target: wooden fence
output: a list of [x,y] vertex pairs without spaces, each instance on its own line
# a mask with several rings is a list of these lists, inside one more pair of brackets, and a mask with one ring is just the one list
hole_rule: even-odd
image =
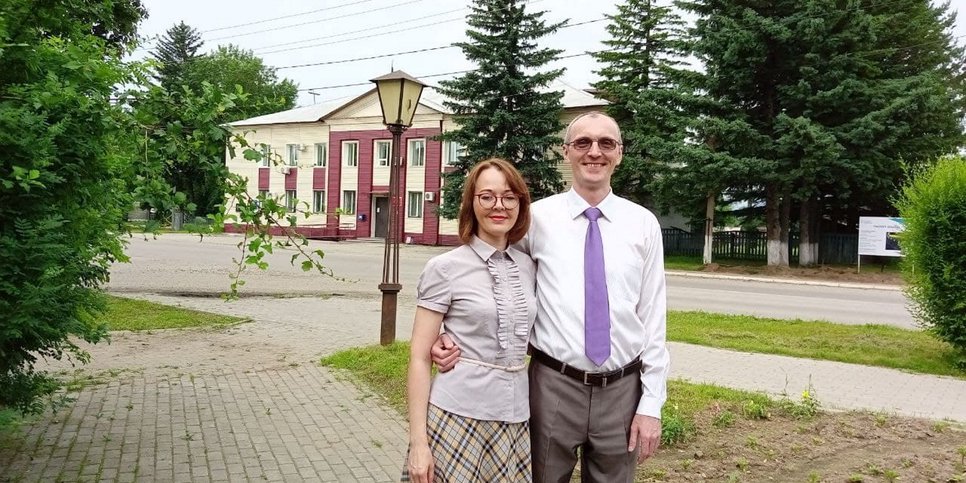
[[[767,234],[760,232],[734,231],[722,231],[713,233],[712,258],[742,260],[767,261]],[[819,246],[819,264],[830,264],[852,265],[857,263],[857,254],[858,234],[849,234],[829,233],[821,235]],[[678,228],[662,229],[665,255],[701,256],[703,252],[704,236],[699,233],[690,233]],[[790,261],[797,262],[799,254],[799,234],[794,232],[789,235]]]

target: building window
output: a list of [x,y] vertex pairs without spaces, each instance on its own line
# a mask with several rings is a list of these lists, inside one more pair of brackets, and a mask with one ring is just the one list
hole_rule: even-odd
[[355,214],[356,210],[356,191],[352,190],[348,190],[343,192],[343,202],[342,207],[346,215],[351,215]]
[[358,167],[358,141],[348,141],[342,143],[342,160],[344,166],[353,167]]
[[297,166],[298,162],[298,154],[300,146],[297,144],[287,144],[286,147],[287,147],[288,163],[291,166]]
[[327,163],[328,152],[327,147],[327,143],[316,143],[315,146],[316,159],[315,160],[315,166],[320,167],[325,167]]
[[272,153],[271,146],[267,144],[262,144],[261,149],[262,161],[261,165],[266,167],[271,165],[271,155]]
[[410,191],[408,194],[408,218],[422,218],[423,206],[423,192],[414,192]]
[[286,207],[289,212],[295,212],[297,205],[297,194],[296,190],[286,190]]
[[455,141],[444,141],[444,164],[448,166],[455,165],[459,159],[464,153],[465,149]]
[[375,142],[375,148],[374,148],[376,164],[384,167],[390,165],[391,149],[391,141],[381,140]]
[[409,144],[408,157],[410,166],[417,167],[421,167],[425,165],[425,139],[410,139]]
[[312,207],[314,213],[325,213],[325,190],[314,190],[313,193],[313,209]]

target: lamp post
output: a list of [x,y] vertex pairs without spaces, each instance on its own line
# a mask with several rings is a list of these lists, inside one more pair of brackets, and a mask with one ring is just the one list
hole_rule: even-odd
[[423,89],[425,85],[416,79],[399,70],[371,80],[376,86],[383,115],[383,121],[392,135],[392,147],[390,168],[388,229],[385,241],[382,281],[379,286],[382,296],[382,310],[380,344],[385,345],[391,344],[395,337],[397,297],[402,287],[399,281],[399,244],[403,233],[402,212],[402,194],[401,177],[402,161],[400,153],[401,134],[412,125],[414,115]]

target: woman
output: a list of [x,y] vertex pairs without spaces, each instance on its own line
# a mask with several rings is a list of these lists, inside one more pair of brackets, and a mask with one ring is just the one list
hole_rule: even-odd
[[[524,359],[536,311],[534,288],[535,266],[529,257],[509,245],[522,239],[530,225],[530,195],[521,174],[506,160],[491,158],[476,164],[466,179],[459,215],[459,233],[463,246],[429,260],[419,280],[408,377],[410,448],[402,481],[428,482],[439,481],[517,482],[531,480],[528,385]],[[430,349],[442,326],[462,350],[462,357],[454,369],[431,380]]]

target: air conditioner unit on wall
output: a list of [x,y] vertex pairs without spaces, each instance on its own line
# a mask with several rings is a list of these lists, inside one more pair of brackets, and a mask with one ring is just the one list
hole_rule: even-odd
[[424,201],[431,202],[435,201],[435,193],[433,192],[425,192],[424,195]]
[[302,151],[306,151],[308,149],[308,145],[306,144],[298,144],[297,146],[298,150]]
[[283,174],[289,174],[291,170],[291,166],[290,166],[285,165],[280,167],[280,172]]

